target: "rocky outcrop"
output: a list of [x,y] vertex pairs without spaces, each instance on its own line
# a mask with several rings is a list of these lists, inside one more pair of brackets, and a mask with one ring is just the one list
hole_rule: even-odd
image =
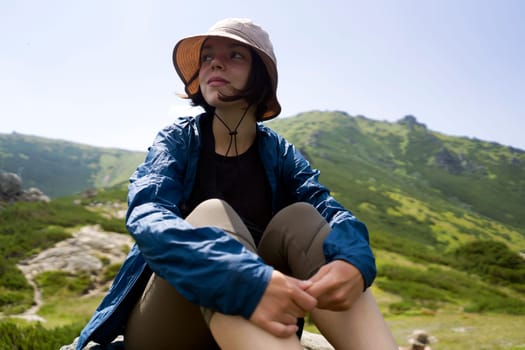
[[[34,288],[34,306],[27,310],[22,314],[12,316],[33,321],[46,322],[46,320],[38,315],[38,311],[42,304],[42,295],[34,280],[36,275],[43,272],[50,271],[62,271],[74,274],[83,271],[89,272],[95,275],[99,275],[104,265],[103,260],[107,264],[117,264],[122,262],[133,243],[132,238],[128,235],[102,231],[100,227],[96,225],[94,226],[86,226],[73,233],[73,237],[57,243],[52,247],[43,251],[37,255],[31,258],[20,262],[17,266],[23,273],[27,280]],[[90,293],[97,293],[99,290],[94,290]]]
[[[326,340],[322,335],[308,332],[304,331],[301,339],[301,343],[305,350],[332,350],[334,349]],[[106,346],[102,346],[95,343],[91,341],[83,350],[124,350],[123,338],[119,336],[110,344]],[[75,350],[76,344],[76,339],[75,342],[69,345],[66,345],[60,348],[60,350]]]
[[84,271],[95,273],[99,273],[102,269],[103,265],[102,258],[112,264],[122,262],[133,243],[132,238],[128,235],[102,231],[100,227],[96,226],[86,226],[73,233],[73,237],[60,242],[51,248],[43,251],[39,254],[27,260],[21,262],[18,266],[24,273],[26,277],[32,278],[36,275],[45,271],[63,271],[73,273]]
[[412,115],[407,115],[401,119],[396,122],[401,125],[405,125],[409,127],[410,129],[414,129],[415,127],[419,127],[423,129],[427,129],[426,125],[417,121],[416,117],[415,117]]
[[45,195],[42,191],[37,188],[33,187],[25,190],[22,189],[22,179],[18,175],[14,173],[4,172],[0,172],[0,202],[34,201],[38,201],[49,202],[49,197]]

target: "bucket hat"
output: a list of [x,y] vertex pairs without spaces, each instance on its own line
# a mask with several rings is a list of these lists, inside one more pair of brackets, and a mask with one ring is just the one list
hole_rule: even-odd
[[276,95],[278,78],[277,69],[277,63],[272,44],[266,31],[259,26],[253,23],[250,19],[238,18],[229,18],[220,21],[215,24],[205,33],[181,39],[175,46],[173,52],[173,63],[178,74],[185,86],[186,93],[191,96],[199,91],[199,83],[197,77],[200,66],[200,57],[202,45],[207,38],[212,37],[223,37],[235,40],[254,49],[263,61],[271,81],[272,87],[272,95],[266,103],[266,109],[262,117],[263,120],[268,120],[274,118],[282,111]]

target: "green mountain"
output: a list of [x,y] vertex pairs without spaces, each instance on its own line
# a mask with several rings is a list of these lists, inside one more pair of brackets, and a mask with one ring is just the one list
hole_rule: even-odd
[[331,189],[334,195],[379,232],[384,232],[426,244],[434,249],[451,249],[470,239],[492,239],[506,242],[525,251],[525,217],[523,209],[525,204],[525,151],[480,140],[449,136],[429,130],[412,116],[408,116],[395,123],[376,121],[361,117],[352,117],[343,112],[309,112],[290,118],[280,119],[270,122],[269,126],[281,133],[299,149],[321,172],[321,181]]
[[116,149],[95,147],[71,142],[13,133],[11,134],[0,134],[0,171],[17,173],[23,179],[23,188],[37,187],[50,197],[58,197],[80,192],[90,188],[101,188],[111,186],[127,180],[138,164],[143,161],[146,153]]

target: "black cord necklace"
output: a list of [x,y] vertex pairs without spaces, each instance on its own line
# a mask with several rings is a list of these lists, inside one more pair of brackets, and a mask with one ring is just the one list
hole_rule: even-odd
[[214,113],[214,114],[217,118],[225,127],[228,131],[230,136],[230,141],[226,152],[225,157],[227,157],[232,146],[232,144],[234,145],[236,156],[238,156],[237,140],[237,136],[238,132],[237,130],[245,117],[249,108],[246,108],[243,114],[237,124],[233,130],[229,128],[229,127],[223,119],[215,112]]

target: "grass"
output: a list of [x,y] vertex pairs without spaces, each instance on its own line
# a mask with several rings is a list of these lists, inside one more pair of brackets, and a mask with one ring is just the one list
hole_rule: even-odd
[[102,299],[100,295],[94,296],[64,299],[57,299],[46,301],[45,305],[39,310],[38,315],[46,319],[46,322],[42,325],[47,329],[52,329],[58,327],[67,326],[71,324],[80,324],[85,325]]
[[[398,296],[384,291],[374,286],[372,291],[390,329],[396,341],[399,346],[408,346],[407,337],[416,329],[424,329],[431,335],[437,338],[437,342],[432,344],[432,350],[525,350],[525,335],[523,331],[525,324],[525,316],[498,314],[486,314],[466,313],[452,307],[448,307],[437,312],[415,315],[394,315],[389,312],[389,305],[400,300]],[[310,332],[319,333],[318,329],[312,324],[308,324],[304,329]]]
[[524,333],[525,317],[495,314],[487,314],[439,313],[434,316],[391,316],[386,319],[396,340],[399,345],[407,345],[407,336],[415,329],[424,329],[437,338],[438,342],[432,345],[433,350],[445,349],[450,350],[510,350],[525,349],[525,331]]
[[72,324],[67,326],[50,329],[45,328],[41,323],[27,323],[20,321],[19,322],[0,320],[0,350],[52,350],[59,349],[62,345],[69,344],[78,334],[82,326],[79,324]]

